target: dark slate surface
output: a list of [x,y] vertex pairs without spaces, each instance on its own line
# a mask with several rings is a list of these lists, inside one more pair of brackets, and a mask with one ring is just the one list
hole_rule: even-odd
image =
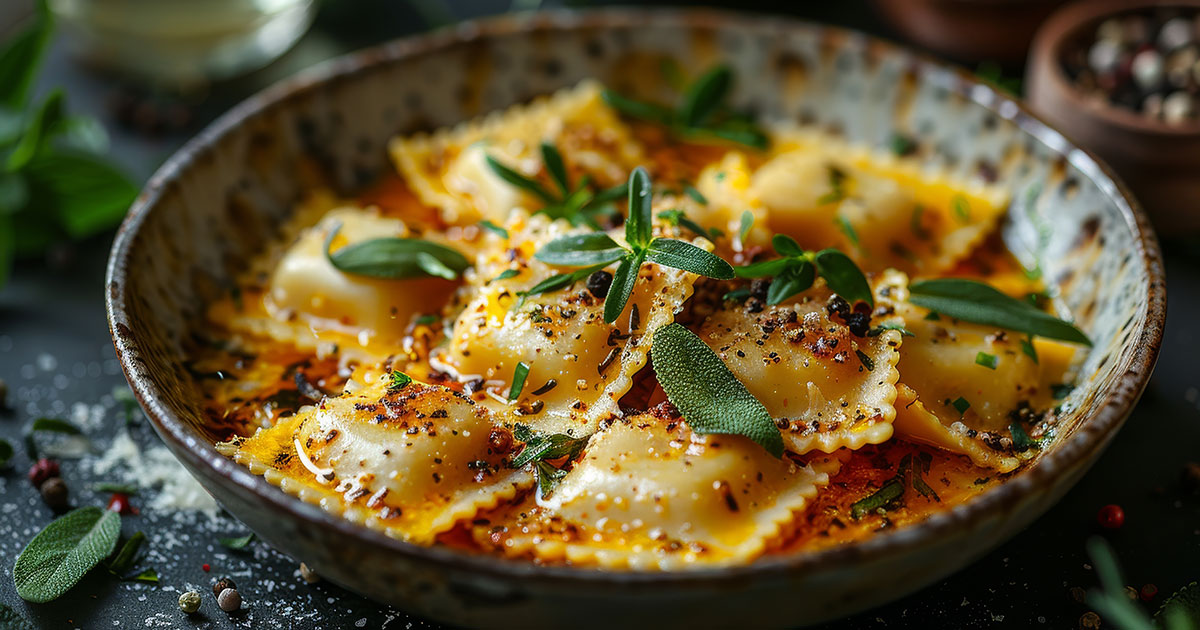
[[[1096,584],[1083,548],[1086,539],[1097,532],[1095,512],[1108,502],[1123,505],[1128,519],[1123,529],[1105,533],[1122,559],[1130,584],[1155,583],[1164,594],[1200,577],[1200,498],[1185,496],[1178,479],[1184,462],[1200,459],[1200,377],[1194,359],[1200,347],[1191,326],[1200,316],[1200,257],[1194,244],[1167,244],[1171,323],[1155,376],[1136,412],[1098,464],[1062,502],[1024,532],[963,571],[908,598],[827,627],[832,628],[1071,628],[1087,608],[1071,599],[1070,589]],[[123,520],[125,536],[142,529],[150,538],[141,566],[158,570],[158,586],[116,581],[101,569],[53,604],[31,605],[18,599],[11,581],[11,565],[22,546],[53,517],[24,476],[30,461],[20,452],[9,469],[0,473],[0,599],[42,628],[422,628],[436,625],[378,605],[329,584],[308,585],[299,576],[296,562],[256,541],[242,553],[223,549],[216,539],[246,532],[230,517],[150,509],[156,490],[148,489],[135,499],[143,513]],[[8,385],[10,410],[0,413],[0,436],[18,445],[24,426],[38,414],[85,419],[93,453],[82,459],[63,459],[63,472],[76,505],[103,505],[108,495],[91,491],[91,485],[120,473],[96,471],[96,461],[123,430],[150,456],[159,439],[137,414],[128,429],[112,389],[124,385],[108,336],[102,301],[103,269],[111,234],[39,261],[19,265],[13,282],[0,292],[0,376]],[[421,24],[410,10],[382,0],[327,4],[314,30],[282,61],[252,76],[217,87],[196,108],[197,120],[205,121],[268,82],[324,57],[414,30]],[[112,120],[105,108],[113,84],[74,67],[55,50],[42,83],[68,86],[73,108]],[[143,178],[188,134],[149,139],[114,129],[114,158]],[[801,9],[807,16],[879,32],[863,4],[856,2]],[[235,617],[220,612],[207,588],[218,575],[229,575],[237,582],[247,607]],[[175,607],[179,593],[193,587],[206,596],[201,615],[186,617]],[[451,3],[461,16],[504,9],[506,2]],[[738,5],[769,10],[769,3],[746,2]]]

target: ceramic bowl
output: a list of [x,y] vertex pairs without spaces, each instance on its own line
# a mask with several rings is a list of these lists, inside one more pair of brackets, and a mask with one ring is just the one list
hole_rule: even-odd
[[874,5],[891,26],[907,39],[938,53],[965,62],[987,61],[1008,64],[1018,64],[1024,60],[1030,43],[1039,25],[1063,0],[874,0]]
[[[126,375],[155,427],[176,456],[225,508],[265,540],[352,591],[435,619],[468,626],[575,625],[795,626],[838,617],[895,599],[963,567],[1040,516],[1080,478],[1121,426],[1148,381],[1160,342],[1165,314],[1165,289],[1159,248],[1141,210],[1105,167],[1004,95],[958,71],[861,34],[778,18],[710,12],[621,10],[508,16],[404,40],[334,61],[256,95],[227,113],[171,158],[147,184],[116,238],[108,270],[107,304],[113,338]],[[643,573],[543,566],[403,543],[354,525],[284,493],[215,452],[195,386],[184,366],[183,347],[206,306],[271,235],[303,193],[300,163],[316,160],[347,193],[365,185],[389,168],[383,147],[390,136],[453,123],[594,77],[645,98],[663,97],[657,72],[666,56],[694,72],[722,60],[737,70],[736,103],[767,117],[817,124],[859,142],[884,147],[897,131],[919,139],[919,159],[962,176],[998,179],[1014,191],[1003,235],[1021,258],[1041,261],[1045,276],[1096,344],[1066,405],[1072,410],[1060,436],[1027,470],[966,504],[860,543],[818,552],[773,556],[745,566],[672,573]]]
[[[1162,121],[1149,119],[1135,112],[1089,98],[1074,87],[1064,71],[1063,61],[1068,51],[1087,46],[1101,21],[1122,13],[1152,10],[1154,5],[1141,0],[1092,0],[1085,3],[1075,3],[1054,14],[1041,28],[1034,39],[1026,80],[1029,102],[1035,111],[1070,137],[1108,162],[1128,184],[1145,206],[1157,228],[1165,234],[1179,236],[1200,234],[1200,122],[1194,121],[1181,125],[1170,125]],[[1200,12],[1200,0],[1174,0],[1157,4]]]

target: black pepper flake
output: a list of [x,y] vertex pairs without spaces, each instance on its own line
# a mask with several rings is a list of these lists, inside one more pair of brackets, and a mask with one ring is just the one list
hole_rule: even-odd
[[554,379],[549,379],[546,383],[537,389],[532,392],[533,395],[542,395],[554,389],[557,385],[557,381]]
[[613,348],[599,365],[598,368],[598,373],[603,376],[608,367],[613,363],[620,354],[620,350],[617,348]]
[[613,279],[611,273],[601,270],[593,273],[588,277],[586,284],[586,288],[594,297],[602,299],[606,297]]
[[638,329],[640,325],[640,313],[638,305],[634,304],[631,308],[630,319],[630,332],[634,331]]

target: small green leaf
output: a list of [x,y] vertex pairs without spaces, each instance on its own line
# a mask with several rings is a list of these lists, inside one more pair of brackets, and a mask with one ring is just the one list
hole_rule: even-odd
[[0,468],[7,466],[14,453],[13,445],[6,440],[0,438]]
[[413,380],[409,375],[399,371],[393,370],[390,376],[391,377],[391,381],[387,388],[389,392],[393,392],[398,391],[408,386]]
[[124,580],[155,584],[159,583],[158,575],[155,569],[150,568],[144,570],[133,576],[128,578],[123,578]]
[[725,280],[734,278],[734,269],[725,261],[718,256],[684,241],[664,238],[656,238],[647,246],[646,259],[657,264],[697,274],[706,277]]
[[610,324],[615,322],[623,311],[628,300],[637,282],[639,270],[645,259],[644,252],[621,260],[614,275],[609,291],[605,299],[604,318],[605,322]]
[[328,261],[337,269],[345,273],[385,279],[400,279],[427,276],[444,277],[448,274],[452,280],[471,264],[460,252],[442,245],[418,239],[394,238],[377,238],[347,245],[334,252],[330,250],[333,240],[341,229],[339,224],[331,230],[325,241],[324,247]]
[[25,103],[53,31],[53,18],[46,6],[45,0],[40,0],[37,4],[37,16],[31,26],[11,38],[0,51],[0,106],[15,110],[20,110]]
[[46,97],[39,108],[35,112],[32,119],[26,127],[17,145],[8,156],[6,166],[11,173],[23,169],[46,144],[54,128],[64,119],[64,93],[60,90],[55,90]]
[[784,446],[780,433],[766,409],[738,380],[712,349],[693,333],[678,323],[673,323],[654,332],[652,351],[653,369],[669,400],[680,412],[694,432],[702,434],[710,433],[742,435],[757,443],[776,457],[782,457]]
[[1061,400],[1067,398],[1074,389],[1076,387],[1072,384],[1055,384],[1050,386],[1051,394],[1055,400]]
[[545,499],[551,495],[567,473],[565,470],[556,468],[547,462],[540,460],[535,463],[535,468],[537,479],[538,495],[540,499]]
[[992,370],[996,370],[998,363],[998,356],[981,351],[976,353],[975,362],[976,364]]
[[519,275],[520,271],[516,269],[507,269],[492,279],[492,282],[505,280],[510,279]]
[[47,417],[39,417],[32,422],[28,430],[30,432],[51,432],[72,435],[80,435],[82,432],[78,427],[64,420]]
[[634,169],[630,176],[628,183],[628,216],[626,220],[626,240],[635,251],[645,247],[650,243],[652,236],[652,217],[651,213],[652,195],[652,186],[650,178],[645,169],[639,166]]
[[739,226],[739,241],[744,243],[746,238],[754,223],[754,217],[751,211],[747,210],[741,214]]
[[588,442],[588,437],[577,438],[564,434],[544,434],[533,432],[526,427],[520,433],[514,432],[514,436],[519,440],[526,443],[524,448],[508,465],[513,468],[519,468],[534,461],[559,459],[564,457],[575,459]]
[[130,484],[122,484],[110,482],[99,482],[92,486],[93,491],[97,492],[114,493],[119,493],[134,496],[138,494],[139,490],[138,486]]
[[240,537],[224,537],[218,538],[218,542],[225,547],[235,550],[243,550],[251,543],[254,538],[254,533],[250,533]]
[[838,214],[835,218],[835,223],[839,229],[846,237],[849,242],[856,248],[861,249],[861,243],[857,234],[853,226],[845,216]]
[[1039,364],[1039,358],[1035,347],[1032,342],[1032,335],[1020,340],[1020,345],[1022,352],[1028,356],[1035,364]]
[[146,537],[143,532],[138,531],[127,540],[116,554],[108,563],[109,571],[119,577],[129,572],[133,567],[137,559],[137,555],[145,541]]
[[960,396],[951,403],[955,410],[962,416],[971,406],[969,402],[964,398]]
[[627,255],[628,251],[606,234],[597,232],[564,236],[556,239],[541,247],[534,256],[538,260],[553,265],[573,267],[612,263]]
[[541,145],[541,151],[543,158],[543,163],[554,181],[558,185],[562,195],[565,197],[571,193],[571,190],[567,173],[562,156],[554,145],[544,141]]
[[852,303],[859,300],[863,301],[870,305],[874,305],[873,296],[866,278],[856,265],[843,253],[834,249],[826,249],[816,253],[815,262],[819,273],[827,281],[829,288],[842,297]]
[[[53,211],[53,216],[69,236],[76,239],[86,238],[109,229],[121,221],[138,192],[138,188],[108,158],[61,150],[49,153],[38,153],[22,170],[32,190],[37,192],[37,203]],[[28,234],[22,229],[23,239]]]
[[509,232],[504,228],[497,225],[491,221],[487,220],[480,221],[479,226],[488,231],[504,239],[509,239],[510,237]]
[[604,263],[565,274],[558,274],[550,277],[540,282],[522,294],[525,297],[551,292],[568,287],[579,281],[604,268],[611,263]]
[[948,316],[973,323],[988,325],[1029,334],[1091,346],[1091,342],[1078,328],[1035,308],[1026,302],[1012,298],[981,282],[958,278],[942,278],[913,283],[910,287],[910,302]]
[[893,330],[899,331],[903,337],[915,337],[915,334],[900,324],[884,323],[872,328],[868,333],[868,337],[874,337],[883,333],[884,331]]
[[709,119],[723,103],[729,93],[733,79],[732,72],[727,66],[718,66],[711,69],[693,82],[686,91],[680,113],[683,124],[689,127],[696,127],[701,125]]
[[548,204],[557,204],[561,200],[549,193],[539,182],[516,171],[506,166],[488,154],[485,159],[490,169],[503,180],[516,187],[532,194]]
[[1009,427],[1012,438],[1013,449],[1018,452],[1023,452],[1035,446],[1036,442],[1031,439],[1019,422],[1013,420]]
[[740,287],[726,293],[722,296],[722,300],[742,302],[750,297],[750,292],[748,288],[744,287]]
[[789,257],[798,257],[803,255],[804,251],[793,237],[783,234],[775,234],[772,238],[772,245],[776,252],[782,256]]
[[90,570],[112,553],[120,533],[120,517],[116,512],[93,507],[83,507],[70,512],[52,522],[28,543],[17,559],[13,569],[13,579],[18,595],[28,601],[40,603],[56,599],[72,587]]
[[689,183],[684,183],[683,189],[686,194],[701,205],[708,205],[708,200],[701,192]]
[[894,477],[872,494],[852,504],[850,510],[851,519],[857,520],[879,509],[884,508],[904,494],[904,486],[902,481]]
[[670,109],[657,105],[628,98],[614,91],[606,89],[602,93],[602,98],[607,104],[626,116],[668,126],[673,124],[675,115]]
[[797,294],[810,288],[815,281],[816,271],[813,265],[807,261],[803,261],[798,264],[789,266],[786,270],[776,276],[769,287],[767,294],[767,304],[772,305],[779,304]]
[[508,396],[508,401],[514,401],[518,399],[525,384],[529,371],[529,366],[524,362],[519,362],[514,369],[513,378]]
[[751,264],[734,268],[734,272],[737,277],[746,278],[775,277],[778,276],[791,266],[795,265],[795,261],[787,258],[777,258],[769,260],[752,263]]
[[952,200],[952,208],[955,215],[960,222],[965,224],[970,222],[970,209],[968,200],[962,195],[956,195]]

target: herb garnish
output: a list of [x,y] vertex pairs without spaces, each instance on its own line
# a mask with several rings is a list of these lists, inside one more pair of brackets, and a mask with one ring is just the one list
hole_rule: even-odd
[[874,337],[879,335],[888,330],[894,330],[900,332],[903,337],[915,337],[916,335],[901,324],[889,323],[885,323],[874,327],[867,334],[868,337]]
[[690,184],[685,182],[683,185],[683,189],[686,194],[701,205],[708,205],[708,200],[700,191]]
[[1074,384],[1063,383],[1065,384],[1054,384],[1050,386],[1051,395],[1056,400],[1066,399],[1075,388]]
[[739,241],[744,243],[754,223],[754,216],[751,211],[747,210],[740,215],[739,232]]
[[825,279],[830,289],[850,302],[861,300],[873,306],[873,297],[865,275],[845,254],[835,249],[827,249],[816,252],[805,252],[795,240],[786,235],[776,234],[772,240],[773,248],[783,257],[750,264],[734,269],[737,276],[745,278],[774,277],[767,295],[768,304],[775,305],[811,287],[818,274]]
[[818,205],[823,205],[842,201],[847,195],[845,188],[845,183],[848,177],[845,171],[834,165],[827,165],[829,191],[822,195],[816,200]]
[[976,353],[975,362],[976,364],[992,370],[996,369],[998,365],[998,356],[981,351]]
[[534,287],[527,293],[542,292],[566,286],[614,262],[618,263],[609,292],[605,298],[604,321],[614,323],[624,309],[636,283],[640,268],[646,261],[716,279],[732,279],[735,273],[729,264],[714,254],[686,242],[652,235],[651,212],[652,185],[648,173],[641,167],[636,167],[630,176],[628,187],[628,215],[625,225],[627,247],[622,246],[604,233],[575,234],[559,238],[546,244],[535,254],[535,258],[548,264],[571,267],[587,267],[591,271],[554,276]]
[[254,533],[252,532],[244,536],[238,537],[224,537],[218,538],[218,542],[222,545],[230,549],[237,550],[243,550],[251,543],[254,538]]
[[1037,442],[1031,439],[1019,422],[1015,420],[1011,422],[1009,427],[1012,438],[1013,449],[1018,452],[1023,452],[1033,447],[1037,446]]
[[1039,364],[1039,360],[1036,348],[1033,344],[1033,335],[1029,335],[1025,338],[1020,340],[1020,345],[1022,352],[1028,356],[1035,364]]
[[968,200],[961,194],[955,196],[952,200],[952,209],[959,221],[963,223],[970,223],[970,208]]
[[390,376],[391,381],[387,388],[389,392],[401,390],[411,383],[413,379],[408,375],[402,372],[393,370]]
[[744,386],[705,342],[679,323],[673,323],[654,332],[651,354],[654,371],[669,400],[680,412],[696,434],[732,434],[744,436],[755,442],[776,457],[782,457],[784,446],[782,437],[769,412]]
[[337,269],[345,273],[385,279],[398,279],[418,277],[437,277],[453,280],[471,264],[459,251],[426,240],[393,237],[377,238],[347,245],[334,252],[329,248],[342,227],[339,223],[329,233],[324,243],[323,249],[329,262]]
[[715,240],[717,234],[705,230],[705,228],[687,217],[683,211],[678,209],[674,209],[659,212],[656,216],[673,226],[681,226],[686,228],[698,236],[711,240]]
[[[545,204],[537,213],[545,214],[553,219],[566,219],[574,225],[585,225],[599,229],[595,215],[604,213],[605,206],[625,195],[625,184],[593,193],[590,187],[589,176],[582,177],[576,186],[572,186],[561,155],[553,144],[543,142],[540,147],[545,168],[558,189],[557,193],[549,191],[538,181],[508,167],[490,155],[486,156],[486,161],[492,171],[510,184],[535,196]],[[488,230],[496,227],[484,225]]]
[[519,397],[529,373],[529,366],[524,362],[519,362],[514,369],[513,379],[508,396],[508,401],[515,401]]
[[509,232],[504,228],[497,225],[491,221],[487,220],[484,220],[479,222],[480,227],[506,240],[510,238]]
[[1200,595],[1197,591],[1197,584],[1193,582],[1170,597],[1159,607],[1152,620],[1135,602],[1137,598],[1130,598],[1111,546],[1102,537],[1092,537],[1086,545],[1102,588],[1088,590],[1087,604],[1103,615],[1106,621],[1123,630],[1195,630],[1200,624]]
[[949,404],[960,414],[960,417],[964,415],[967,410],[971,407],[970,403],[965,398],[960,396]]
[[34,420],[25,431],[24,438],[24,443],[27,454],[31,460],[37,460],[39,451],[35,438],[36,433],[49,432],[67,435],[81,435],[82,431],[74,425],[64,420],[46,417],[39,417]]
[[917,282],[910,285],[910,302],[947,316],[973,323],[995,326],[1009,330],[1091,346],[1090,340],[1075,326],[1037,309],[1025,301],[1012,298],[982,282],[959,278],[942,278]]
[[120,549],[107,563],[109,572],[119,578],[124,578],[133,567],[137,559],[137,555],[145,541],[146,537],[143,532],[139,531],[133,535],[122,545]]
[[624,115],[664,126],[674,135],[684,140],[704,142],[718,140],[742,144],[764,151],[769,145],[768,137],[747,115],[736,112],[726,104],[733,82],[733,73],[727,66],[718,66],[707,71],[688,86],[684,92],[682,102],[674,109],[629,98],[606,88],[602,97],[611,106]]
[[940,498],[924,479],[923,475],[929,472],[933,458],[927,453],[921,452],[915,462],[912,453],[904,455],[899,462],[896,475],[887,481],[875,492],[851,505],[851,518],[858,520],[867,515],[880,509],[886,509],[902,497],[908,487],[929,499],[940,502]]
[[544,499],[549,496],[567,472],[550,464],[550,460],[562,459],[573,460],[581,453],[588,441],[588,437],[575,438],[565,434],[544,434],[535,432],[525,425],[518,424],[514,427],[513,435],[516,440],[526,443],[523,449],[508,465],[512,468],[519,468],[529,463],[534,462],[538,486],[539,497]]
[[83,507],[72,511],[53,521],[27,544],[18,557],[13,568],[13,579],[18,595],[28,601],[40,603],[56,599],[76,584],[81,578],[114,550],[120,533],[120,517],[117,512],[94,507]]

